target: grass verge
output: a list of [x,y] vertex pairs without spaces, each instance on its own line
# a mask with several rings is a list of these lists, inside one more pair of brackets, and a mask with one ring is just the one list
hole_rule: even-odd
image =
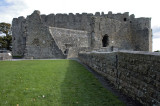
[[32,105],[39,106],[64,106],[62,105],[72,106],[76,105],[83,106],[116,106],[120,106],[125,105],[120,101],[111,93],[104,88],[102,86],[96,78],[90,73],[80,64],[75,61],[71,60],[27,60],[25,61],[0,61],[0,106],[11,106],[9,105],[16,106],[34,106]]

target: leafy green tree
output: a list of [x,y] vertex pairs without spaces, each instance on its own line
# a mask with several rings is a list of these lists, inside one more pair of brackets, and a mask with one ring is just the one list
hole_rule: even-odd
[[0,36],[0,48],[6,48],[7,50],[11,50],[12,39],[11,32],[11,24],[2,22],[1,24],[0,22],[0,31],[1,35],[2,33],[6,35],[7,36]]
[[160,52],[160,50],[155,50],[157,51],[153,51],[156,52]]
[[6,35],[10,35],[9,34],[11,28],[11,24],[2,22],[1,24],[0,22],[0,32],[5,33]]

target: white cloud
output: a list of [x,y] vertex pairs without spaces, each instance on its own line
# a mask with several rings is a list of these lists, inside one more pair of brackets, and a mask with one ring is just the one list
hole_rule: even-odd
[[160,31],[158,32],[153,33],[153,38],[160,38]]
[[153,33],[160,32],[160,26],[156,26],[152,27],[153,30],[154,28]]
[[153,51],[160,50],[160,45],[159,47],[160,43],[160,38],[154,38],[153,41]]
[[[159,41],[160,42],[160,26],[155,26],[152,28],[153,32],[153,43],[154,41],[158,42]],[[152,45],[154,46],[152,47],[155,47],[157,43],[156,43]],[[156,38],[157,40],[155,40]],[[159,40],[158,40],[158,39],[159,39]]]
[[4,0],[7,2],[13,4],[10,6],[0,7],[0,10],[2,10],[0,13],[0,22],[3,18],[3,21],[11,22],[12,18],[16,17],[21,16],[21,15],[26,16],[30,14],[35,10],[40,10],[42,14],[59,13],[68,13],[72,12],[74,13],[79,12],[77,13],[87,12],[94,13],[98,11],[100,12],[103,11],[106,13],[109,11],[113,11],[113,13],[122,12],[120,13],[126,12],[130,12],[131,14],[135,14],[136,17],[152,17],[152,22],[153,22],[152,26],[159,25],[160,27],[160,20],[159,22],[160,16],[157,15],[157,13],[159,13],[160,8],[158,4],[159,4],[159,0],[135,0]]
[[[3,3],[1,7],[0,5],[0,11],[1,9],[0,14],[0,22],[6,22],[11,23],[11,22],[14,17],[18,17],[21,13],[22,12],[26,9],[27,6],[20,0],[7,0],[5,1],[6,3],[4,6]],[[9,3],[9,5],[5,5],[8,3]]]
[[[46,14],[55,13],[53,14],[60,13],[71,13],[69,12],[76,13],[80,13],[85,12],[89,13],[102,12],[102,11],[107,14],[109,10],[110,11],[113,11],[111,12],[116,13],[120,12],[121,13],[126,12],[130,12],[130,14],[135,14],[136,17],[151,17],[152,19],[152,25],[154,38],[159,38],[160,36],[160,28],[158,29],[156,28],[160,27],[160,14],[158,14],[160,9],[159,2],[159,0],[5,0],[6,2],[10,4],[11,5],[0,5],[0,22],[7,22],[11,23],[12,19],[21,16],[25,16],[29,15],[35,10],[40,10],[41,12],[41,14]],[[160,39],[158,40],[153,39],[153,42],[160,42]],[[153,43],[153,47],[154,46],[158,43]]]

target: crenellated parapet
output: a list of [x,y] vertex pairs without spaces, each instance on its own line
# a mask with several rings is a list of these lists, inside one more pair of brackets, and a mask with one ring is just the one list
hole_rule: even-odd
[[[12,23],[13,43],[13,55],[18,55],[23,56],[26,54],[28,45],[27,42],[30,42],[30,37],[35,36],[45,36],[45,31],[46,31],[48,27],[60,28],[73,30],[86,31],[87,33],[87,38],[91,49],[105,49],[106,47],[117,48],[120,50],[125,50],[144,51],[152,51],[152,38],[151,23],[151,19],[149,18],[135,18],[134,14],[130,15],[129,14],[128,12],[122,13],[113,14],[112,12],[108,12],[108,15],[103,12],[97,12],[94,14],[90,13],[86,13],[78,14],[80,13],[72,14],[74,13],[64,14],[52,14],[46,15],[40,14],[40,11],[36,10],[31,15],[27,16],[27,18],[22,17],[14,18]],[[66,37],[67,39],[67,34]]]

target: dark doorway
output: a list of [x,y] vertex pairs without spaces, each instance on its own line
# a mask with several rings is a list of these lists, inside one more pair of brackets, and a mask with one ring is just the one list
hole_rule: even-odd
[[64,52],[65,55],[68,55],[68,50],[67,48]]
[[102,45],[103,47],[107,47],[109,44],[109,42],[108,35],[104,35],[104,36],[102,40]]

